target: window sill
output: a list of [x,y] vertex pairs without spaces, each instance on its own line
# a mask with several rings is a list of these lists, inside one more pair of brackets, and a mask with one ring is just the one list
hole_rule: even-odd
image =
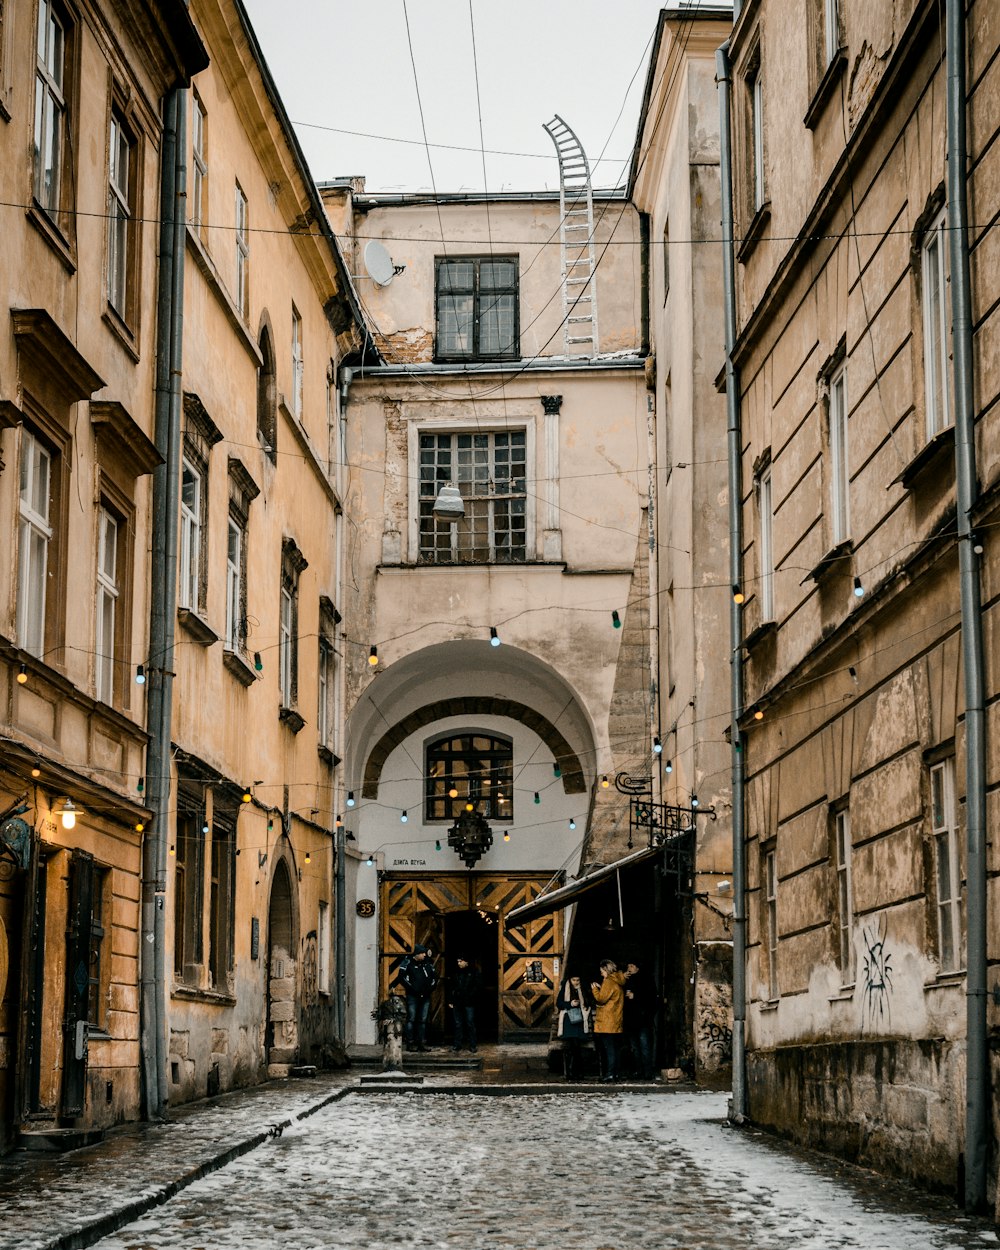
[[298,734],[305,725],[305,720],[298,711],[290,707],[282,705],[279,710],[279,721],[290,729],[293,733]]
[[842,47],[838,51],[827,68],[813,96],[803,120],[805,127],[811,130],[815,129],[831,98],[835,95],[847,63],[846,49]]
[[761,623],[748,633],[743,640],[743,646],[748,652],[765,640],[777,633],[777,622],[772,619]]
[[171,997],[188,1001],[197,1001],[219,1006],[236,1006],[236,997],[229,993],[195,987],[179,983],[175,983],[172,988]]
[[853,553],[853,543],[851,539],[846,539],[830,549],[813,568],[806,575],[799,585],[805,585],[809,580],[821,585],[837,575],[843,575],[851,571],[848,563],[845,568],[845,562],[849,562]]
[[181,607],[177,611],[177,618],[179,622],[192,639],[203,646],[211,646],[219,640],[219,636],[204,619],[193,610]]
[[254,669],[242,655],[226,647],[223,651],[223,665],[236,679],[241,685],[247,688],[256,682],[256,674]]
[[104,323],[134,361],[139,362],[140,358],[137,346],[137,336],[123,319],[109,303],[102,316]]
[[341,762],[341,757],[337,756],[327,745],[320,744],[317,749],[318,756],[328,767],[337,767]]
[[840,992],[828,997],[828,1002],[832,1003],[852,1001],[855,994],[855,984],[842,987]]
[[27,211],[27,217],[58,257],[70,275],[75,274],[77,269],[75,249],[71,240],[59,228],[48,213],[37,201],[33,200]]
[[923,987],[925,992],[940,989],[945,989],[959,987],[965,984],[967,978],[965,970],[942,972],[933,981],[925,982]]
[[771,202],[767,199],[756,211],[748,224],[741,244],[737,252],[737,258],[741,263],[745,263],[752,253],[763,234],[771,215]]
[[925,444],[893,480],[891,485],[900,484],[908,492],[924,481],[929,481],[934,477],[934,482],[939,483],[940,479],[934,476],[930,470],[940,468],[941,462],[948,453],[953,453],[955,441],[955,426],[951,425],[939,431]]
[[780,999],[771,999],[758,1002],[758,1008],[760,1012],[773,1012],[777,1010],[780,1003]]

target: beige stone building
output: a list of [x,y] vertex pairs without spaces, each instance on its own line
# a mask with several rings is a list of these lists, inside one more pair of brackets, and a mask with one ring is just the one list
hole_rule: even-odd
[[[593,194],[594,266],[576,289],[593,289],[597,306],[566,313],[558,193],[418,196],[365,195],[360,179],[322,185],[331,218],[353,253],[352,273],[383,260],[384,281],[358,280],[366,315],[385,364],[353,372],[347,407],[348,513],[357,519],[344,555],[354,577],[345,597],[355,645],[348,648],[347,826],[357,845],[352,896],[370,902],[353,921],[348,958],[355,989],[348,1040],[372,1041],[371,1010],[393,985],[400,958],[417,941],[431,946],[445,975],[463,951],[480,964],[486,984],[479,1019],[484,1036],[508,1040],[549,1034],[554,994],[569,959],[587,977],[600,957],[640,951],[650,968],[664,956],[648,932],[658,877],[646,863],[611,875],[569,911],[555,901],[521,921],[510,913],[593,866],[611,864],[638,848],[629,820],[629,797],[614,788],[616,775],[649,775],[655,725],[650,697],[647,413],[641,292],[633,277],[642,246],[638,215],[623,195]],[[448,835],[466,841],[468,823],[489,826],[479,853],[460,859]],[[452,484],[462,499],[460,518],[434,516],[442,486]],[[435,1003],[434,1036],[451,1036],[442,1003]]]
[[47,1136],[75,1136],[139,1114],[139,905],[143,828],[149,817],[144,793],[146,697],[134,680],[138,664],[148,663],[150,474],[161,460],[153,441],[158,279],[156,224],[165,138],[164,101],[206,63],[204,51],[185,4],[168,2],[139,12],[127,3],[16,2],[4,5],[0,30],[0,179],[4,188],[0,250],[4,311],[0,359],[0,684],[0,1152],[11,1144],[16,1128]]
[[[998,678],[992,658],[997,464],[995,335],[996,75],[1000,10],[988,0],[975,0],[955,25],[953,5],[810,0],[807,21],[790,26],[788,5],[772,0],[739,5],[722,81],[732,133],[737,335],[733,352],[740,437],[742,642],[747,690],[743,718],[747,876],[747,1107],[752,1120],[895,1172],[952,1189],[964,1169],[970,1205],[982,1204],[991,1108],[985,1034],[973,1017],[986,1010],[983,895],[996,870],[995,849],[983,856],[984,812],[993,820],[998,772],[992,732]],[[968,117],[968,151],[953,147],[949,188],[947,53],[965,77],[954,113]],[[957,316],[956,273],[971,261],[971,325]],[[983,714],[964,680],[985,651]],[[985,774],[968,770],[976,755],[984,715],[989,732]],[[954,362],[972,358],[972,404]],[[963,449],[975,449],[971,489],[962,486]],[[968,231],[957,217],[963,191],[968,197]],[[962,1111],[968,1095],[972,1108],[968,1140]]]
[[691,821],[696,831],[689,851],[694,872],[680,914],[663,922],[694,933],[694,945],[675,936],[686,992],[664,1003],[668,1018],[690,1041],[699,1075],[725,1071],[731,1059],[732,859],[730,760],[726,736],[730,705],[730,665],[719,643],[727,636],[729,543],[726,511],[725,404],[714,383],[723,358],[722,283],[718,241],[720,207],[718,106],[715,84],[715,51],[731,29],[731,15],[724,8],[697,12],[666,8],[661,13],[651,56],[630,178],[631,197],[643,216],[649,243],[647,268],[650,359],[647,364],[653,561],[650,586],[652,650],[655,658],[655,733],[662,748],[655,762],[656,798],[673,808],[689,811],[694,795],[701,813]]

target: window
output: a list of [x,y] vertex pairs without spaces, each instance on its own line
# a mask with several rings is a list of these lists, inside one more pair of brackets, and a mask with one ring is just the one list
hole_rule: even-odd
[[203,796],[198,782],[178,782],[178,812],[173,853],[174,861],[174,976],[176,980],[198,984],[203,959],[202,906],[204,882],[205,849]]
[[777,950],[778,942],[777,917],[777,892],[776,851],[770,850],[764,856],[765,921],[766,933],[767,963],[767,987],[769,999],[773,1000],[778,998]]
[[216,795],[213,813],[209,897],[209,971],[213,989],[226,993],[230,988],[230,974],[234,964],[233,953],[236,853],[236,806],[225,802],[221,796]]
[[854,983],[853,902],[851,867],[852,844],[849,811],[845,809],[835,813],[834,819],[835,831],[835,846],[838,900],[837,916],[839,951],[839,964],[842,975],[842,983],[846,986]]
[[108,233],[107,295],[109,303],[123,319],[128,319],[131,310],[132,296],[130,283],[135,187],[135,141],[118,110],[112,110],[109,144]]
[[774,597],[774,572],[772,527],[773,519],[771,467],[769,463],[759,473],[757,481],[757,492],[759,549],[759,567],[761,610],[761,623],[773,620],[775,612]]
[[[299,578],[308,565],[293,538],[286,538],[283,543],[279,608],[279,677],[281,706],[283,710],[291,710],[297,703]],[[294,718],[296,731],[304,722],[296,714]]]
[[459,817],[469,801],[485,819],[513,820],[513,750],[511,739],[477,734],[461,734],[437,739],[428,745],[426,753],[426,789],[425,816],[428,821],[453,821]]
[[330,994],[331,940],[330,915],[329,903],[320,900],[318,904],[317,941],[317,987],[319,992],[323,994]]
[[257,425],[258,437],[272,460],[276,460],[277,410],[276,364],[273,344],[269,328],[266,323],[261,330],[259,341],[261,360],[257,375]]
[[850,532],[849,508],[848,417],[846,383],[846,366],[842,366],[832,376],[829,385],[829,432],[831,459],[831,525],[833,546],[837,546],[848,538]]
[[946,212],[942,209],[924,237],[922,248],[922,277],[925,392],[927,437],[931,438],[952,423],[950,392],[950,315],[948,305],[948,283]]
[[301,419],[303,412],[303,382],[304,372],[302,328],[302,321],[301,317],[293,305],[292,310],[292,337],[291,350],[292,384],[291,411],[296,418]]
[[[455,562],[466,563],[513,562],[526,560],[526,433],[522,430],[492,433],[421,434],[419,438],[419,559],[424,562]],[[457,486],[466,508],[464,517],[456,521],[437,519],[432,512],[441,487],[450,482]]]
[[333,641],[322,633],[319,640],[318,671],[318,698],[317,733],[319,746],[333,750],[334,720],[335,673],[335,655]]
[[63,186],[63,167],[67,137],[67,31],[62,12],[52,0],[39,0],[38,6],[34,138],[34,196],[39,205],[51,214],[60,209]]
[[839,53],[841,44],[840,27],[839,0],[823,0],[824,8],[825,58],[825,63],[828,67],[835,59]]
[[110,705],[113,701],[115,682],[118,601],[120,596],[118,565],[119,521],[105,505],[98,508],[98,545],[96,633],[96,694],[100,701]]
[[664,224],[662,247],[663,291],[664,306],[669,295],[670,283],[670,257],[669,222]]
[[190,200],[191,225],[201,226],[207,222],[208,167],[207,162],[207,115],[203,104],[197,92],[192,92],[192,180]]
[[938,951],[940,967],[943,972],[956,971],[961,967],[961,884],[958,829],[954,789],[954,758],[949,758],[931,767],[930,774],[932,830],[936,876]]
[[20,475],[19,526],[19,555],[17,613],[17,640],[20,647],[40,657],[45,652],[45,613],[50,544],[53,538],[53,531],[50,521],[53,457],[33,433],[25,429],[22,438]]
[[752,189],[753,193],[752,206],[754,212],[759,211],[764,205],[766,197],[764,175],[764,128],[763,105],[763,82],[758,53],[758,61],[747,81],[747,86],[750,97],[752,155]]
[[245,320],[249,315],[249,295],[248,286],[249,250],[248,201],[238,182],[235,187],[235,284],[234,293],[236,305]]
[[230,515],[228,521],[227,540],[225,645],[231,651],[237,652],[245,649],[246,633],[243,606],[244,595],[243,580],[244,554],[244,533],[239,520]]
[[183,608],[198,612],[200,602],[202,527],[204,482],[201,470],[185,456],[182,461],[180,538],[180,573],[179,604]]
[[516,257],[476,257],[440,258],[436,258],[436,354],[438,359],[514,359],[518,357],[518,261]]

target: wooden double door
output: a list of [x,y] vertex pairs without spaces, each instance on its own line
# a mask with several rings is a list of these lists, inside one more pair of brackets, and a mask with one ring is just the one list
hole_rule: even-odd
[[381,883],[380,1000],[385,998],[396,983],[401,960],[419,943],[431,949],[440,981],[432,999],[430,1030],[431,1040],[440,1041],[451,1036],[451,1021],[446,1006],[446,985],[460,955],[480,967],[484,987],[476,1017],[481,1040],[513,1041],[548,1038],[563,955],[562,912],[506,930],[503,918],[513,909],[534,899],[551,880],[551,874],[497,874],[466,872],[419,875],[385,873]]

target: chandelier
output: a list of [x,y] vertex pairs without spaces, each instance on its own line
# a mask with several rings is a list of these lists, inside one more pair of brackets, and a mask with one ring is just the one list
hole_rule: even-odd
[[448,831],[448,844],[469,868],[473,867],[483,854],[490,849],[493,839],[492,830],[484,817],[479,812],[464,810]]

